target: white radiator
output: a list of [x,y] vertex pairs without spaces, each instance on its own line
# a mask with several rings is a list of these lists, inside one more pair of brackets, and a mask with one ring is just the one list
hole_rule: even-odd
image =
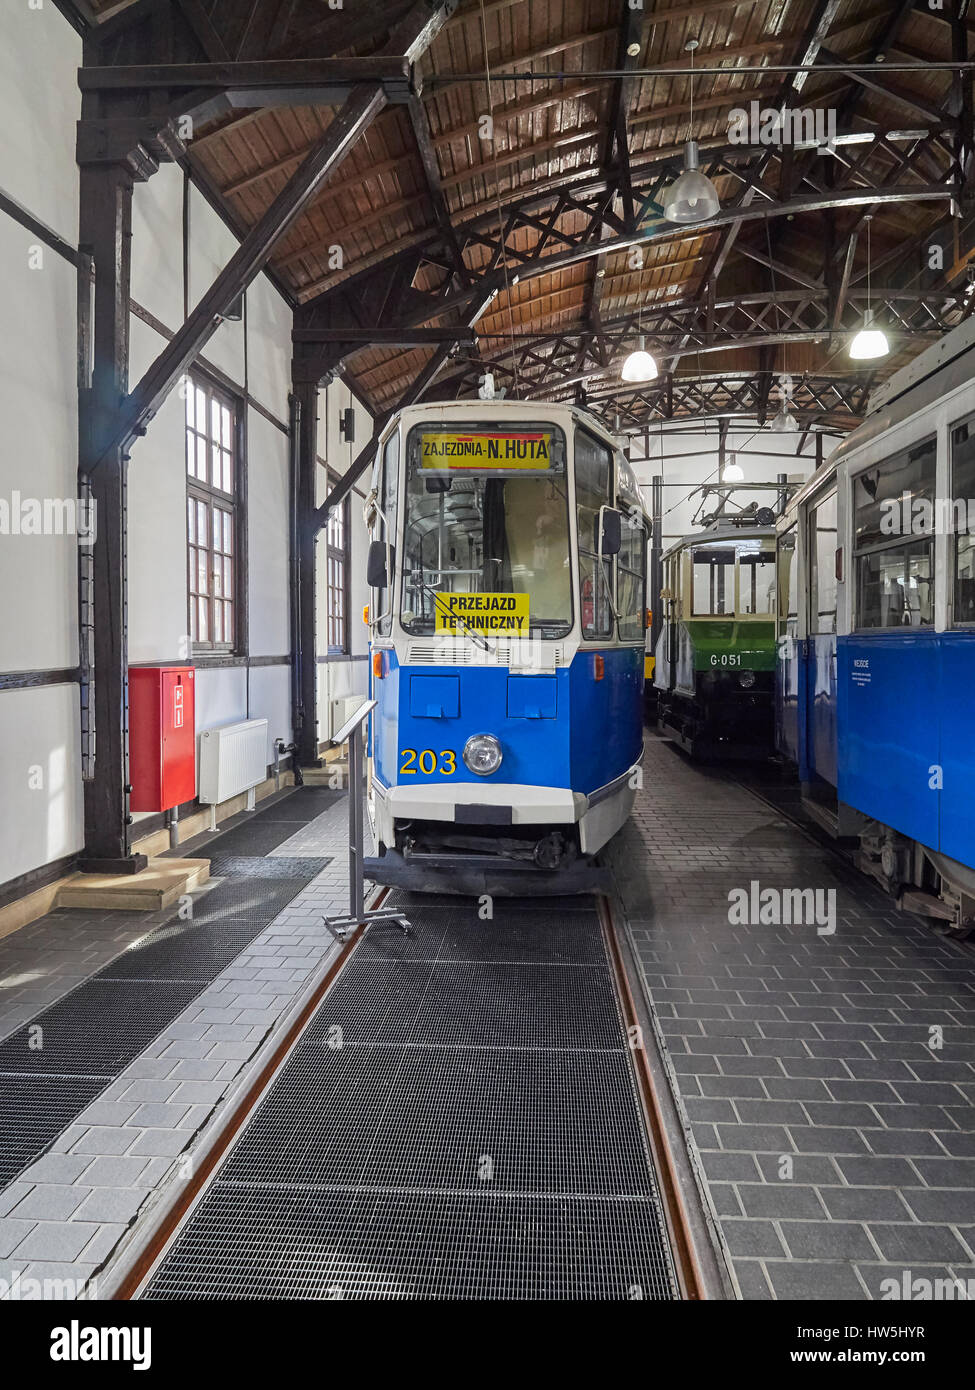
[[365,697],[361,695],[354,695],[335,699],[330,702],[330,737],[342,727],[363,702]]
[[263,782],[267,776],[268,724],[267,719],[255,719],[204,731],[200,739],[200,779],[199,801],[205,804],[219,804]]

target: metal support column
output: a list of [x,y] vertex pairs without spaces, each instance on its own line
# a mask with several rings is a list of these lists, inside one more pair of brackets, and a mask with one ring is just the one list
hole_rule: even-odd
[[317,383],[295,384],[294,394],[298,404],[297,474],[295,535],[297,546],[295,584],[292,591],[292,602],[295,606],[296,662],[296,704],[294,730],[298,761],[303,767],[320,766],[319,745],[317,646],[317,571],[316,480],[318,465],[318,408],[319,388]]
[[91,383],[79,393],[79,471],[84,488],[89,477],[96,535],[91,555],[92,639],[88,652],[87,687],[88,747],[94,753],[84,785],[85,843],[81,868],[91,872],[133,873],[146,866],[146,857],[129,853],[127,619],[127,450],[119,446],[105,456],[102,468],[91,471],[127,391],[131,221],[133,173],[122,164],[109,163],[82,167],[80,178],[80,240],[83,250],[93,258],[95,276],[92,327],[93,359]]

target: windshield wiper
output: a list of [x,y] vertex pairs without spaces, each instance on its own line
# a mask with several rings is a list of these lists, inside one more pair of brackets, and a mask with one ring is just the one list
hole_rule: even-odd
[[475,644],[490,654],[495,654],[496,649],[489,644],[487,639],[473,629],[459,613],[453,613],[444,603],[444,596],[423,580],[413,575],[414,582],[427,594],[432,598],[435,607],[445,616],[449,616],[456,622],[460,622],[467,633]]

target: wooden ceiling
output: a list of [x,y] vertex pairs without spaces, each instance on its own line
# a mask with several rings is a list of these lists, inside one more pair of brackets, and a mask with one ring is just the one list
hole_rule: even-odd
[[[826,393],[817,408],[815,390],[803,418],[810,426],[854,424],[868,389],[969,311],[967,263],[973,246],[972,73],[935,66],[967,59],[975,20],[902,0],[701,0],[644,0],[643,12],[617,0],[462,0],[414,68],[415,98],[388,105],[274,250],[271,263],[307,329],[349,329],[352,339],[330,345],[329,359],[377,413],[394,407],[424,369],[437,369],[425,398],[472,394],[485,368],[512,395],[582,400],[630,430],[661,416],[701,413],[700,381],[736,384],[704,401],[756,404],[736,388],[750,375],[760,409],[782,371]],[[108,15],[96,62],[144,62],[143,43],[161,63],[195,39],[199,61],[367,55],[378,52],[406,3],[363,0],[338,11],[322,0],[134,0],[127,6],[93,0],[92,11]],[[215,191],[238,227],[253,227],[334,118],[335,106],[281,104],[228,112],[197,129],[188,145],[189,166]],[[833,153],[729,142],[729,114],[754,102],[832,112],[841,141]],[[661,191],[679,171],[684,143],[695,138],[724,210],[714,224],[683,228],[662,223]],[[866,307],[868,228],[874,303],[893,344],[890,357],[866,370],[849,361],[847,344]],[[619,366],[642,328],[661,360],[662,378],[639,399],[619,382]],[[415,326],[442,332],[443,351],[429,342],[373,345],[368,330]],[[452,327],[466,331],[476,313],[475,337],[449,353]],[[477,288],[495,292],[485,307]]]

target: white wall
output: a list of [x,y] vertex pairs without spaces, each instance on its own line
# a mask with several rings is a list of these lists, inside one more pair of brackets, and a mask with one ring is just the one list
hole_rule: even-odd
[[[129,660],[131,664],[185,660],[189,653],[187,629],[186,480],[184,456],[185,407],[178,393],[173,391],[162,406],[145,436],[133,445],[129,467],[128,546],[129,561]],[[134,316],[130,323],[130,380],[136,382],[166,341]]]
[[278,656],[290,651],[289,559],[290,543],[290,474],[288,437],[252,408],[248,416],[249,611],[249,648],[252,656]]
[[[0,496],[9,507],[18,491],[23,498],[60,502],[77,497],[76,273],[74,267],[5,214],[0,212],[0,422]],[[51,3],[34,10],[24,2],[0,5],[0,188],[71,245],[77,245],[78,172],[74,157],[75,125],[81,106],[75,70],[81,59],[81,41]],[[83,838],[77,685],[66,684],[0,692],[0,883],[78,850]],[[0,672],[59,670],[77,666],[77,547],[74,535],[0,535]]]
[[[189,269],[188,302],[192,310],[237,249],[239,243],[198,190],[191,186],[189,202]],[[206,358],[237,383],[244,381],[244,321],[228,321],[222,323],[209,341],[205,351]],[[286,351],[286,363],[290,363],[290,324],[285,339],[275,340],[276,349]],[[287,420],[287,406],[277,402],[267,404],[282,419]]]
[[6,0],[0,8],[0,108],[3,118],[0,145],[0,187],[72,245],[77,244],[79,171],[75,162],[76,122],[80,113],[80,95],[76,70],[81,61],[82,41],[50,0],[38,9],[30,7],[26,0]]
[[[290,388],[291,312],[280,293],[262,276],[248,290],[246,322],[224,322],[204,348],[203,362],[224,374],[242,397],[246,389],[274,419],[247,405],[247,433],[248,657],[290,657],[289,585],[290,581],[288,394]],[[131,662],[170,661],[187,657],[186,488],[183,398],[176,387],[131,453],[129,514],[129,638]],[[135,190],[132,299],[172,333],[183,319],[183,178],[180,169],[168,166]],[[273,761],[273,739],[291,740],[290,665],[205,669],[205,658],[197,657],[196,722],[197,732],[246,718],[268,718],[268,763]],[[193,306],[234,251],[237,243],[196,189],[189,187],[189,304]],[[133,314],[130,381],[134,384],[167,340]]]
[[[269,720],[268,763],[275,736],[290,740],[289,506],[288,394],[290,385],[291,309],[267,277],[259,277],[247,292],[245,323],[223,323],[204,350],[204,359],[260,405],[248,407],[249,656],[284,659],[279,664],[199,670],[196,683],[198,730],[250,716]],[[75,498],[77,490],[77,276],[71,263],[37,241],[10,216],[0,212],[0,420],[0,497]],[[78,235],[79,179],[75,149],[81,40],[50,0],[35,10],[24,0],[3,0],[0,11],[0,188],[76,248]],[[0,693],[0,884],[82,848],[83,826],[78,686],[67,683]],[[175,388],[132,451],[129,469],[129,655],[131,664],[187,660],[186,487],[183,401]],[[133,387],[184,319],[184,295],[192,308],[236,249],[237,241],[196,188],[188,191],[188,285],[183,269],[184,177],[179,167],[164,164],[150,180],[133,188],[132,298],[166,333],[132,315],[129,383]],[[0,536],[0,672],[63,670],[77,666],[77,544],[74,536]]]
[[[651,478],[660,473],[663,481],[663,543],[665,549],[681,537],[702,528],[693,520],[703,498],[696,490],[703,482],[718,482],[718,423],[696,421],[691,427],[650,430],[650,454],[645,454],[643,436],[634,437],[629,455],[649,511],[651,501]],[[796,433],[774,434],[766,427],[759,431],[756,423],[743,422],[728,429],[725,460],[730,463],[732,453],[743,472],[745,483],[775,483],[779,473],[804,480],[815,468],[815,440],[810,434],[804,442],[802,455],[795,455],[802,435]],[[729,510],[755,502],[760,506],[776,507],[776,489],[745,487],[731,494],[733,501]],[[708,512],[717,506],[718,497],[711,493],[704,506]],[[824,458],[829,453],[835,442],[827,440],[824,445]]]
[[0,874],[3,881],[76,852],[83,842],[83,796],[80,775],[80,719],[77,684],[5,691],[0,697],[0,786],[4,802],[0,843]]

